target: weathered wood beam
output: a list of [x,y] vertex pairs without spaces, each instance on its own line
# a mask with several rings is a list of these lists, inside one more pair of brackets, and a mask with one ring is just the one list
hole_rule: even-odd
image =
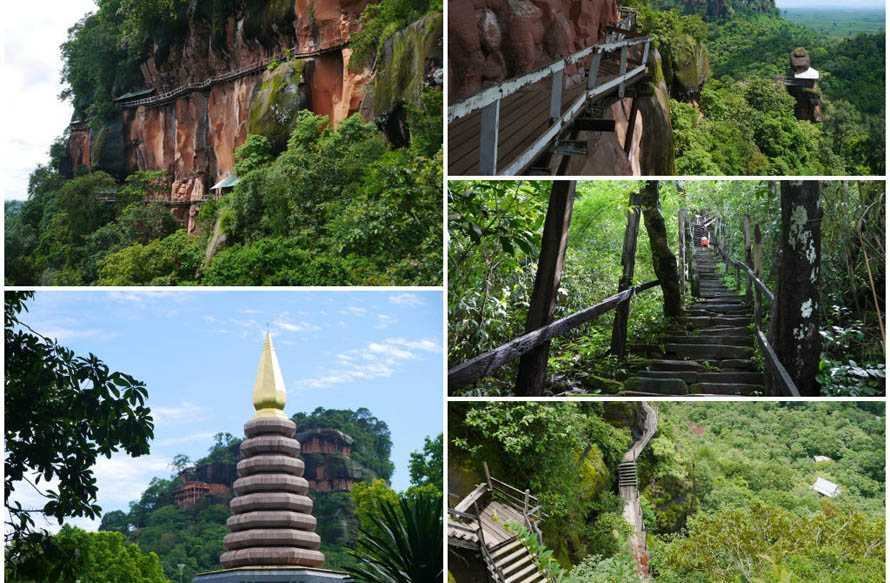
[[511,341],[501,346],[458,365],[448,371],[448,391],[451,395],[458,389],[473,383],[491,374],[502,366],[547,341],[612,310],[618,304],[645,290],[658,286],[660,282],[656,280],[609,297],[597,304],[573,314]]
[[[753,259],[751,245],[752,241],[751,232],[751,222],[749,214],[744,214],[744,253],[745,251],[744,262],[747,266],[753,266]],[[752,288],[751,281],[746,277],[746,283],[745,296],[746,302],[752,302]]]
[[638,99],[635,95],[632,99],[631,111],[629,116],[628,125],[625,137],[624,146],[625,155],[629,157],[632,145],[636,119],[639,108]]
[[678,212],[678,240],[679,262],[680,290],[681,295],[685,293],[686,273],[686,266],[687,262],[686,255],[686,222],[687,210],[682,206]]
[[[618,285],[618,293],[622,292],[632,287],[641,211],[640,207],[641,199],[639,191],[630,194],[629,201],[629,209],[627,215],[627,224],[623,243],[621,260],[623,272]],[[625,354],[627,330],[627,326],[629,315],[630,301],[619,304],[616,309],[612,330],[610,353],[617,356],[619,363],[623,361]]]
[[801,395],[790,376],[762,331],[758,329],[756,332],[758,342],[760,349],[764,356],[764,361],[765,367],[769,367],[771,374],[765,375],[771,385],[766,388],[782,396],[787,396],[800,397]]
[[[556,306],[559,285],[564,262],[575,191],[576,181],[559,181],[553,181],[542,237],[542,244],[536,275],[525,326],[526,334],[552,322]],[[549,340],[522,357],[519,367],[515,388],[516,395],[542,395],[546,371],[549,348]]]
[[573,129],[580,131],[605,132],[615,132],[616,123],[614,119],[605,119],[585,118],[579,117],[574,120],[573,125]]

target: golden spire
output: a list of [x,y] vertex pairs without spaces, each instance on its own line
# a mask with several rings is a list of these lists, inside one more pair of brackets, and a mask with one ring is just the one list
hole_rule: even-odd
[[254,406],[257,412],[252,419],[265,418],[273,418],[288,419],[283,412],[286,400],[286,393],[282,376],[274,348],[272,344],[270,333],[267,331],[252,396]]

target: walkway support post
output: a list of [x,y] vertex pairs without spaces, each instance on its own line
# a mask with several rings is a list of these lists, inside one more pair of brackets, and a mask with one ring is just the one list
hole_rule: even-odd
[[782,181],[781,186],[781,220],[780,265],[777,271],[777,282],[769,325],[769,341],[802,396],[818,396],[820,391],[816,379],[820,357],[821,342],[819,322],[819,291],[821,252],[821,222],[823,213],[820,202],[820,183],[816,181]]
[[658,189],[659,185],[658,181],[647,181],[642,191],[641,199],[643,214],[652,252],[653,269],[663,290],[664,306],[664,314],[670,318],[680,319],[683,315],[683,302],[679,287],[679,280],[676,257],[669,248],[664,218],[661,212]]
[[[639,192],[630,193],[627,225],[624,238],[621,257],[623,272],[619,281],[618,292],[619,293],[632,287],[641,210],[640,211],[641,196]],[[629,317],[630,300],[623,302],[616,308],[613,323],[610,353],[617,356],[619,362],[623,362],[626,348],[627,325]]]
[[678,237],[679,265],[680,291],[681,295],[685,293],[686,275],[686,266],[687,262],[686,253],[686,221],[687,212],[685,208],[681,207],[678,212]]
[[[753,265],[754,274],[756,278],[762,281],[762,236],[759,224],[755,225],[754,232]],[[759,286],[754,286],[754,320],[757,331],[762,329],[762,294]]]
[[[751,222],[749,214],[744,214],[744,234],[745,240],[744,244],[745,248],[744,263],[753,269],[751,242]],[[752,300],[752,282],[746,273],[745,301],[749,304]]]
[[[526,321],[525,332],[529,333],[552,322],[556,306],[556,300],[562,272],[571,217],[576,181],[554,181],[552,187],[542,238],[542,247],[538,262],[538,266]],[[533,396],[542,395],[550,344],[549,340],[521,357],[515,388],[516,396]]]

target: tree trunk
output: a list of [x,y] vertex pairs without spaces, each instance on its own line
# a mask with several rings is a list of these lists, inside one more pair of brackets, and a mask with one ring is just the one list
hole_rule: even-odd
[[694,226],[691,221],[687,220],[686,229],[686,252],[688,275],[688,280],[692,297],[700,297],[701,293],[700,286],[700,278],[698,273],[695,255],[695,249],[696,243],[694,239]]
[[[622,250],[622,261],[623,273],[619,281],[618,292],[632,288],[640,217],[640,195],[637,191],[630,195],[629,202],[630,210],[628,214],[628,220]],[[616,309],[613,324],[610,352],[618,357],[619,362],[623,361],[626,347],[627,324],[629,316],[630,300],[620,303]]]
[[685,293],[687,259],[686,258],[686,216],[687,212],[686,209],[681,207],[678,213],[678,243],[679,265],[680,287],[680,293],[683,294]]
[[[575,181],[554,181],[551,192],[542,238],[542,246],[533,290],[526,322],[525,332],[528,333],[552,322],[564,260],[576,183]],[[516,396],[533,396],[542,394],[547,365],[550,342],[548,341],[521,357],[515,388]]]
[[681,318],[683,314],[682,294],[680,294],[677,261],[668,244],[665,222],[661,212],[658,191],[659,181],[647,181],[642,193],[642,205],[646,228],[649,238],[653,259],[653,267],[663,291],[665,315],[672,318]]
[[781,233],[779,267],[777,271],[777,283],[769,326],[769,341],[802,395],[819,395],[819,388],[816,379],[820,357],[819,311],[818,307],[821,249],[821,227],[822,211],[819,199],[820,184],[816,181],[783,181],[781,185]]
[[[744,221],[745,251],[744,262],[749,268],[753,269],[752,241],[750,216],[747,214],[744,215]],[[746,302],[750,303],[752,300],[752,291],[753,284],[748,276],[746,276],[746,285],[745,294]]]

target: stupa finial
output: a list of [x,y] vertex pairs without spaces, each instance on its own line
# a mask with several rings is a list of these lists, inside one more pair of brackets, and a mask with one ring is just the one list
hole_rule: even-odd
[[252,419],[267,418],[273,418],[288,419],[283,412],[286,401],[286,393],[282,375],[269,331],[267,331],[252,396],[256,413]]

